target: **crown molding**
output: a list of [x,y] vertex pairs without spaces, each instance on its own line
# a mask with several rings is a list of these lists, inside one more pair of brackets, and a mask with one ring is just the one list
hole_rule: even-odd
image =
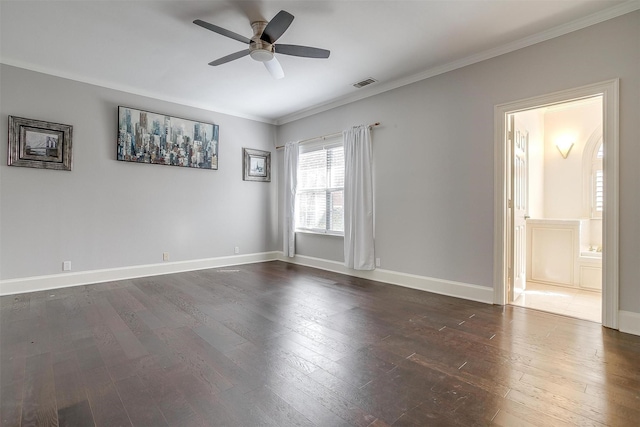
[[0,63],[6,65],[28,70],[49,75],[105,88],[124,92],[149,98],[204,110],[216,113],[223,114],[239,118],[275,125],[276,121],[267,119],[263,117],[248,115],[238,111],[226,110],[225,108],[214,105],[195,103],[191,99],[158,95],[157,93],[143,90],[133,87],[114,83],[86,76],[70,73],[63,72],[59,70],[47,67],[43,67],[30,63],[7,58],[0,57]]
[[307,117],[341,106],[367,98],[404,86],[489,59],[527,47],[561,36],[636,11],[640,9],[640,0],[631,0],[588,16],[512,42],[439,66],[427,70],[401,79],[364,89],[354,94],[347,95],[331,101],[313,106],[282,117],[276,120],[274,124],[281,125]]
[[0,63],[3,64],[59,77],[110,89],[199,109],[264,123],[275,125],[281,125],[364,99],[404,86],[514,51],[573,32],[635,11],[640,9],[640,0],[631,0],[585,17],[521,39],[439,66],[431,68],[420,73],[371,87],[363,89],[355,93],[302,109],[273,120],[263,117],[245,114],[239,111],[228,110],[216,105],[196,103],[189,99],[176,97],[160,96],[156,93],[125,85],[118,84],[86,76],[63,72],[58,70],[0,56]]

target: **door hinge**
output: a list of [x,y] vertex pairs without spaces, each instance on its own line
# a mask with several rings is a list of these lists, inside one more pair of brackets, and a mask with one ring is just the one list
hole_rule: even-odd
[[513,200],[509,199],[507,205],[508,208],[512,208],[512,201]]

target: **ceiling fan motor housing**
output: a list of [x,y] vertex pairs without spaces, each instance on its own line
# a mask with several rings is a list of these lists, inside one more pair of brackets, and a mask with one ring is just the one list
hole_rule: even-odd
[[254,35],[251,39],[249,49],[251,58],[260,62],[267,62],[274,58],[274,46],[271,44],[261,39],[262,34],[265,28],[268,23],[264,21],[256,21],[251,23],[252,28],[254,32]]

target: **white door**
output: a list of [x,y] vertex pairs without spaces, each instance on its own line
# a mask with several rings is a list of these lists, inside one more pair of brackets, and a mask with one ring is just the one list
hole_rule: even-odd
[[508,135],[510,139],[512,166],[511,171],[511,186],[510,199],[512,232],[511,237],[511,249],[509,301],[513,302],[523,293],[526,287],[526,223],[528,208],[528,153],[529,133],[521,125],[514,115],[509,116],[509,130]]

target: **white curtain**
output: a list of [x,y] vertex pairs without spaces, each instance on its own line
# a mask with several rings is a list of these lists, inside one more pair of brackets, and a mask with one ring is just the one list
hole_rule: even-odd
[[345,170],[344,195],[344,246],[345,266],[357,270],[371,270],[375,269],[374,236],[373,187],[372,172],[372,154],[370,130],[369,126],[362,125],[343,131],[344,146]]
[[299,153],[298,148],[298,142],[287,142],[284,148],[284,198],[283,221],[283,251],[285,256],[294,257],[295,253],[295,204],[297,184],[297,174]]

